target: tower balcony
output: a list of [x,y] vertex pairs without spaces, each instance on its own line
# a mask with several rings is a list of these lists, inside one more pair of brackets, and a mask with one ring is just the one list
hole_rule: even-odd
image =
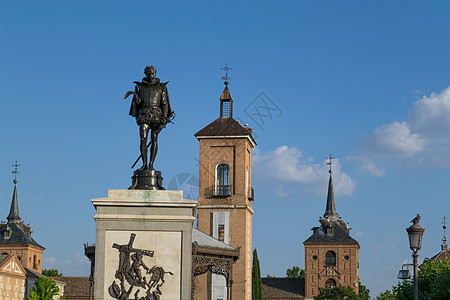
[[210,190],[209,195],[209,196],[214,197],[227,197],[232,195],[232,185],[213,185]]
[[254,189],[251,187],[249,187],[247,195],[248,199],[248,200],[253,201],[254,201]]
[[[206,197],[229,197],[233,195],[233,189],[232,185],[222,185],[220,186],[214,185],[206,189],[205,194]],[[249,187],[246,196],[249,201],[254,201],[254,189],[251,187]]]

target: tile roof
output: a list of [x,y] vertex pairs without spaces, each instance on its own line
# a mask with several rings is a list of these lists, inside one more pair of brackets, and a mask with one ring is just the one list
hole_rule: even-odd
[[251,136],[252,129],[248,127],[244,127],[239,124],[239,122],[230,117],[220,117],[199,131],[195,135],[196,137],[205,136]]
[[217,248],[233,251],[237,250],[233,247],[218,240],[217,239],[202,232],[197,229],[193,228],[192,235],[192,243],[196,242],[199,246]]
[[29,269],[31,268],[24,267],[24,268],[26,271],[26,277],[29,278],[33,278],[38,279],[40,277],[45,277],[44,275],[40,273],[35,270]]
[[67,283],[66,284],[64,288],[64,294],[66,298],[69,297],[89,297],[89,292],[90,284],[89,277],[68,277],[62,276],[64,277],[52,277],[52,279],[63,282]]
[[[36,242],[31,236],[31,231],[28,235],[24,232],[31,230],[29,227],[22,223],[10,223],[6,224],[0,224],[0,245],[33,245],[45,249],[45,248]],[[9,238],[5,238],[5,232],[9,226],[11,230],[11,234]]]
[[262,285],[263,295],[262,299],[305,299],[305,282],[304,278],[262,278]]
[[323,226],[313,228],[314,232],[308,239],[304,241],[304,245],[306,243],[359,243],[350,236],[344,228],[342,228],[340,224],[336,221],[337,222],[330,222],[333,228],[333,234],[329,235],[326,234],[326,228],[322,225]]
[[443,250],[432,257],[427,261],[449,261],[450,263],[450,251],[446,250]]

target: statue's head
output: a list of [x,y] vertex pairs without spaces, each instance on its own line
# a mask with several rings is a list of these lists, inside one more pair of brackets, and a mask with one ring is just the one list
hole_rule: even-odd
[[149,65],[145,68],[144,72],[146,76],[146,77],[151,78],[155,78],[157,70],[156,69],[153,65]]

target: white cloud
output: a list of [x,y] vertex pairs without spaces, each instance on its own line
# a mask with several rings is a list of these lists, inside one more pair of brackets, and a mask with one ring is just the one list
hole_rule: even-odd
[[[282,197],[286,197],[290,195],[292,191],[299,191],[318,196],[326,196],[328,181],[328,168],[325,161],[319,164],[314,164],[311,157],[304,158],[302,152],[297,148],[284,145],[277,148],[273,151],[265,153],[261,153],[256,149],[254,152],[252,160],[253,166],[253,175],[254,181],[274,186],[277,196]],[[356,185],[355,181],[348,175],[341,171],[341,167],[339,159],[333,160],[333,182],[335,195],[351,195]]]
[[408,165],[417,165],[426,162],[433,166],[450,166],[450,116],[450,86],[439,93],[433,93],[429,96],[424,96],[415,102],[409,110],[407,120],[400,122],[393,122],[389,124],[384,124],[373,130],[373,132],[362,139],[360,147],[364,154],[354,158],[359,161],[360,166],[360,170],[381,177],[384,173],[384,168],[379,164],[390,163]]
[[415,102],[412,108],[410,109],[408,117],[408,122],[413,130],[422,136],[430,142],[437,142],[448,143],[450,140],[449,129],[450,131],[450,86],[439,94],[433,93],[428,97],[425,96],[421,99]]
[[363,173],[367,173],[373,175],[377,177],[381,177],[384,175],[385,169],[384,167],[380,166],[372,159],[371,159],[366,155],[362,156],[359,156],[354,158],[358,161],[359,167],[359,171]]
[[383,125],[377,128],[363,141],[366,152],[367,152],[371,155],[381,159],[394,157],[396,158],[409,157],[422,151],[423,151],[425,143],[424,139],[417,134],[411,132],[410,128],[407,122],[394,122],[387,125]]
[[355,233],[355,237],[361,237],[365,234],[363,232],[359,231]]
[[50,264],[56,262],[56,259],[53,257],[47,257],[49,258],[45,258],[43,261],[44,263],[48,263]]

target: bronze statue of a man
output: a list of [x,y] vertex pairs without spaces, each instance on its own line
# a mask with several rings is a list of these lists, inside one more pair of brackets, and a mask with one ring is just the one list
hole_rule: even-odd
[[[150,65],[145,68],[144,72],[146,76],[142,80],[142,82],[134,81],[136,85],[134,92],[127,92],[125,99],[132,93],[133,97],[129,113],[133,117],[135,117],[140,131],[140,149],[143,165],[139,170],[154,170],[153,167],[158,148],[158,133],[170,122],[174,115],[170,105],[168,93],[166,86],[168,82],[163,83],[156,77],[156,68]],[[151,129],[150,152],[150,160],[149,165],[147,158],[148,146],[147,144],[148,134]]]

